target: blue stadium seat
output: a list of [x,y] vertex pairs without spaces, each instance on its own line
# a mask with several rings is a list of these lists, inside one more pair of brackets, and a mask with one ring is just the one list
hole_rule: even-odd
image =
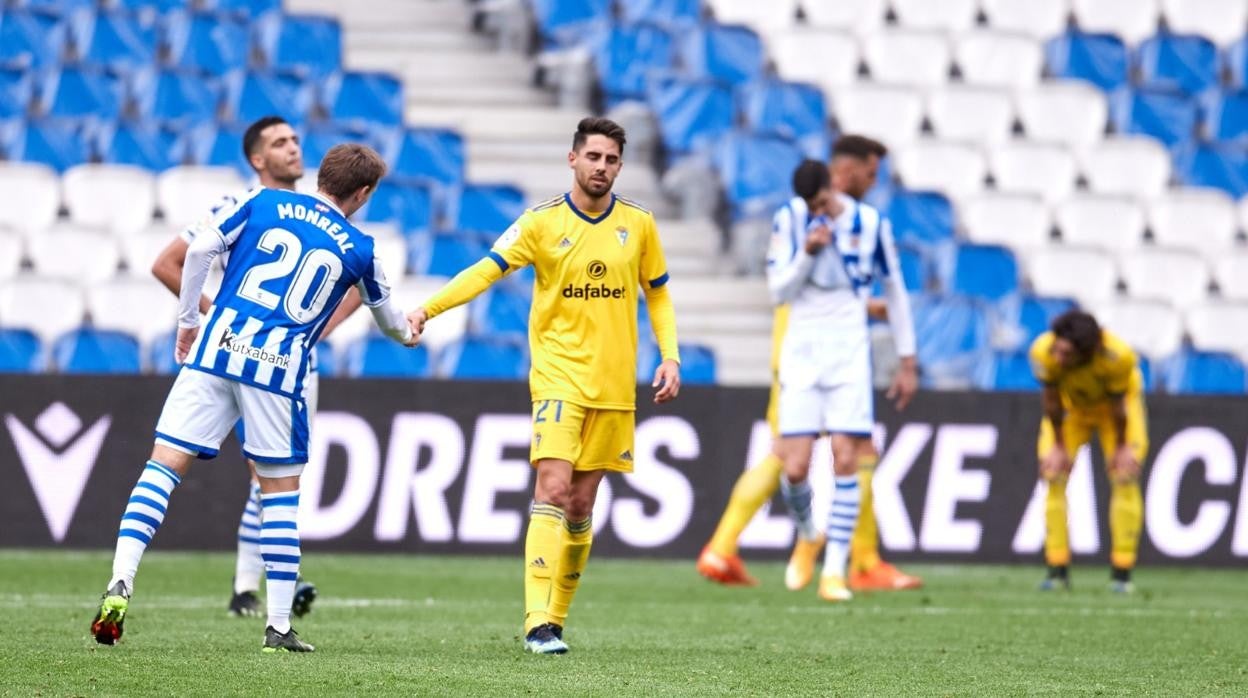
[[175,374],[180,370],[180,366],[175,360],[175,332],[170,332],[152,340],[145,349],[144,356],[146,363],[147,371],[160,375],[170,375]]
[[52,348],[52,355],[55,368],[62,373],[88,373],[121,374],[138,373],[140,369],[140,349],[138,340],[129,334],[113,331],[97,330],[83,327],[69,332],[56,340]]
[[449,217],[453,230],[460,233],[480,233],[492,238],[502,234],[525,211],[525,199],[523,191],[514,186],[503,184],[468,184],[463,186],[457,198],[451,205],[452,211]]
[[772,80],[755,82],[741,88],[739,95],[746,126],[758,132],[777,135],[796,141],[806,157],[823,160],[829,156],[831,143],[827,113],[822,90],[816,86],[803,83],[785,82]]
[[242,22],[228,16],[176,11],[163,16],[162,36],[169,52],[168,61],[172,67],[197,71],[209,75],[218,76],[247,67],[249,42],[247,28]]
[[271,70],[293,74],[301,78],[321,79],[341,70],[342,32],[338,19],[330,16],[302,15],[284,15],[280,12],[268,12],[253,24],[255,42],[254,46],[264,66]]
[[35,12],[9,9],[0,14],[0,65],[24,69],[36,69],[59,65],[67,43],[67,25],[55,17]]
[[990,331],[987,311],[981,304],[968,297],[923,295],[914,297],[915,326],[918,343],[918,364],[923,367],[923,383],[930,387],[963,387],[971,385],[974,367],[983,360],[988,346]]
[[318,168],[321,161],[330,148],[347,141],[362,142],[368,143],[368,136],[364,131],[352,128],[348,125],[335,122],[322,122],[312,124],[304,129],[301,135],[301,144],[304,164],[306,168],[313,169]]
[[453,130],[430,128],[406,128],[386,130],[380,137],[381,151],[387,162],[393,175],[428,178],[445,186],[458,186],[463,182],[465,162],[463,137]]
[[50,69],[45,74],[40,92],[47,116],[76,118],[91,117],[106,119],[116,119],[120,117],[124,101],[124,86],[121,80],[100,68],[83,68]]
[[952,277],[945,285],[946,290],[991,302],[999,301],[1019,291],[1018,265],[1012,252],[1006,248],[994,245],[982,245],[964,244],[957,247]]
[[608,25],[610,18],[611,0],[532,0],[531,6],[538,30],[547,45],[558,46],[571,46],[581,43],[585,36],[593,35]]
[[762,42],[757,33],[745,26],[708,24],[697,30],[685,33],[677,46],[683,67],[691,76],[710,79],[734,85],[738,85],[761,78],[766,58]]
[[[609,107],[623,100],[640,100],[645,98],[646,86],[651,74],[669,68],[674,60],[674,48],[672,39],[667,30],[655,24],[646,22],[622,26],[614,26],[599,36],[594,47],[594,60],[599,83],[605,93]],[[625,3],[626,8],[633,3]]]
[[1223,52],[1223,71],[1228,77],[1228,85],[1233,88],[1244,89],[1248,88],[1248,33],[1242,38],[1237,41]]
[[1023,297],[1020,304],[1017,317],[1012,320],[1021,332],[1022,338],[1021,347],[1026,348],[1041,334],[1049,330],[1053,320],[1063,313],[1076,308],[1075,302],[1070,299],[1027,295]]
[[314,91],[312,83],[288,74],[257,73],[239,71],[224,78],[226,113],[239,122],[246,124],[268,115],[280,114],[297,127],[307,119],[313,105]]
[[222,95],[222,86],[220,80],[185,70],[158,70],[150,68],[132,72],[128,78],[127,90],[136,115],[143,119],[154,119],[170,124],[183,125],[211,121],[216,118]]
[[1141,372],[1143,386],[1144,392],[1152,392],[1155,387],[1154,381],[1153,362],[1147,357],[1137,353],[1137,364]]
[[936,192],[899,190],[894,193],[886,211],[887,216],[891,223],[895,239],[900,244],[924,246],[936,245],[952,240],[954,235],[955,217],[952,203],[943,195]]
[[113,122],[95,129],[94,149],[103,162],[133,165],[158,172],[182,164],[182,148],[176,133],[161,128],[151,122]]
[[416,247],[410,250],[410,261],[409,266],[415,273],[428,275],[452,277],[464,269],[481,260],[489,251],[489,246],[483,241],[471,236],[460,236],[452,234],[438,234],[433,236],[427,248]]
[[322,339],[315,344],[316,367],[317,373],[322,377],[333,377],[339,374],[339,359],[336,347],[330,340]]
[[282,6],[281,0],[202,0],[202,5],[207,9],[222,13],[227,13],[246,18],[257,17],[270,12],[281,10]]
[[29,122],[18,121],[15,128],[5,135],[7,159],[43,163],[61,172],[73,166],[87,162],[90,155],[82,124],[63,120],[45,120]]
[[[929,262],[920,249],[908,246],[899,246],[897,251],[899,263],[907,291],[914,293],[929,290],[932,285],[932,275]],[[873,283],[872,295],[877,296],[883,296],[885,292],[882,275],[877,273]]]
[[1125,85],[1128,79],[1129,60],[1126,46],[1120,38],[1111,34],[1090,34],[1072,30],[1046,43],[1045,52],[1046,72],[1054,77],[1084,79],[1109,92]]
[[864,202],[883,212],[890,209],[893,197],[903,191],[896,184],[893,177],[893,167],[889,155],[879,160],[876,183],[867,193],[864,197]]
[[498,285],[488,293],[487,297],[470,306],[472,333],[477,336],[510,335],[524,341],[527,337],[529,313],[532,301],[532,289],[516,285]]
[[1174,165],[1179,181],[1190,186],[1211,187],[1221,189],[1236,198],[1248,194],[1248,148],[1242,145],[1194,143],[1178,148],[1174,156]]
[[438,356],[438,375],[449,378],[477,380],[524,380],[528,375],[529,362],[525,343],[508,338],[467,337],[444,348]]
[[345,374],[351,377],[370,378],[420,378],[429,376],[431,364],[428,349],[422,345],[412,348],[401,346],[390,338],[376,335],[369,335],[358,340],[347,349],[345,360]]
[[117,8],[127,10],[132,12],[153,11],[159,13],[163,13],[178,10],[185,9],[188,4],[185,0],[112,0],[112,5]]
[[189,164],[224,166],[234,167],[242,174],[245,181],[249,181],[256,175],[242,153],[242,139],[244,127],[236,124],[230,125],[219,125],[215,123],[206,123],[192,128],[183,133],[180,138],[180,147],[184,148]]
[[1135,51],[1135,65],[1140,77],[1140,85],[1149,88],[1181,91],[1189,95],[1194,95],[1219,83],[1219,58],[1216,46],[1206,38],[1198,36],[1185,36],[1163,33],[1145,40]]
[[135,14],[121,11],[75,13],[68,22],[77,54],[84,63],[131,70],[153,64],[157,51],[157,36],[156,15],[152,13]]
[[1204,352],[1185,348],[1166,362],[1164,373],[1165,390],[1170,393],[1209,394],[1243,394],[1248,384],[1248,374],[1243,363],[1233,355],[1216,352]]
[[644,21],[653,22],[666,27],[685,29],[701,20],[702,14],[702,0],[629,0],[616,5],[622,19],[627,22],[637,22]]
[[1197,104],[1177,91],[1140,90],[1124,89],[1113,94],[1110,99],[1111,122],[1118,133],[1143,134],[1160,140],[1165,146],[1170,147],[1187,141],[1194,137],[1197,123]]
[[[682,385],[715,385],[717,374],[717,365],[715,353],[710,347],[704,345],[680,343],[678,348],[681,360],[680,375]],[[640,334],[636,380],[640,384],[649,386],[662,359],[659,349],[648,329],[646,334]]]
[[360,126],[374,124],[398,126],[402,124],[404,100],[401,81],[392,74],[380,72],[352,72],[334,73],[324,80],[321,87],[320,102],[325,112],[335,121]]
[[0,329],[0,372],[37,372],[41,370],[44,362],[40,343],[37,337],[30,331],[19,329]]
[[1200,96],[1203,132],[1206,139],[1221,142],[1234,142],[1241,145],[1248,145],[1248,88],[1230,91],[1209,90]]
[[767,215],[791,198],[792,173],[803,159],[803,154],[794,142],[774,136],[758,135],[737,131],[721,139],[714,152],[715,167],[735,215],[745,217]]
[[34,94],[34,77],[32,72],[16,68],[0,68],[0,118],[24,117],[28,115]]
[[27,9],[40,13],[55,16],[62,16],[71,15],[83,10],[93,10],[97,5],[99,0],[11,0],[6,4]]
[[1039,391],[1040,385],[1032,372],[1027,349],[1024,348],[1016,351],[1003,351],[993,352],[988,359],[979,364],[975,370],[975,387],[984,390],[1009,391]]
[[648,92],[650,105],[657,116],[664,146],[671,153],[681,154],[708,147],[733,128],[735,119],[732,93],[728,88],[712,81],[666,78],[651,82]]
[[381,181],[359,219],[368,222],[389,222],[397,224],[406,235],[426,233],[432,230],[434,222],[433,194],[427,184],[409,179],[389,178]]

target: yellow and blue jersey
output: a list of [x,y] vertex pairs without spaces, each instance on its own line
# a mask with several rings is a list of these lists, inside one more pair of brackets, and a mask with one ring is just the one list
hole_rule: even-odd
[[1101,347],[1087,363],[1068,369],[1062,367],[1050,353],[1055,337],[1051,331],[1041,334],[1032,344],[1029,355],[1035,377],[1043,384],[1058,387],[1065,408],[1088,412],[1108,409],[1111,397],[1142,392],[1143,382],[1135,352],[1125,341],[1108,331],[1103,329]]

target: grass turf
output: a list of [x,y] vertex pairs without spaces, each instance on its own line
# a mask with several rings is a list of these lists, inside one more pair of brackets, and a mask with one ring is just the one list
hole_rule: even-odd
[[322,591],[312,614],[295,624],[304,638],[318,646],[314,655],[262,655],[263,620],[229,618],[225,612],[234,558],[226,554],[152,553],[145,558],[121,645],[97,647],[87,629],[110,569],[107,553],[0,551],[0,608],[7,622],[0,636],[0,695],[231,695],[273,693],[288,695],[988,695],[1248,695],[1248,575],[1241,571],[1145,569],[1136,576],[1140,592],[1125,599],[1108,594],[1104,569],[1075,568],[1073,593],[1042,594],[1034,590],[1040,568],[976,566],[908,566],[926,578],[926,590],[861,596],[848,605],[819,602],[813,591],[787,592],[779,564],[752,565],[766,585],[758,589],[723,589],[697,577],[692,562],[592,560],[565,634],[573,652],[563,657],[536,657],[520,651],[520,564],[517,559],[309,554],[304,570]]

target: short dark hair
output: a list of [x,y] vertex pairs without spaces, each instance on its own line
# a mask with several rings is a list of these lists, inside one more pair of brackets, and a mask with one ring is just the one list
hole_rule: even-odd
[[1069,341],[1081,356],[1089,356],[1101,347],[1102,339],[1102,330],[1095,318],[1090,314],[1081,310],[1075,309],[1063,313],[1054,319],[1051,328],[1056,337]]
[[809,201],[815,197],[820,190],[831,187],[831,180],[828,168],[825,163],[811,159],[807,159],[802,161],[793,173],[792,184],[794,193],[805,200]]
[[865,161],[873,155],[879,158],[885,157],[889,151],[881,142],[865,136],[857,135],[844,135],[837,140],[832,149],[832,157],[846,156]]
[[618,146],[622,156],[626,142],[625,130],[618,123],[603,117],[586,117],[579,122],[572,143],[572,150],[578,152],[584,145],[590,135],[603,135],[614,141]]
[[377,152],[367,146],[356,143],[346,143],[333,146],[322,159],[318,172],[318,189],[340,200],[348,197],[363,187],[375,188],[380,179],[385,175],[387,168],[385,162]]
[[243,153],[246,160],[250,163],[250,158],[257,146],[260,140],[261,133],[270,126],[289,123],[284,118],[274,115],[263,117],[249,125],[244,134],[242,142]]

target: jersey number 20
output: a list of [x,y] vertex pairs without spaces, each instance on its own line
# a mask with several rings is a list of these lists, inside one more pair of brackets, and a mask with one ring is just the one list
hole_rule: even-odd
[[[311,323],[320,313],[328,300],[335,281],[342,275],[341,259],[327,248],[313,248],[304,256],[300,239],[293,232],[273,227],[262,234],[257,244],[260,250],[280,255],[272,261],[251,267],[245,274],[238,292],[239,296],[272,310],[281,304],[289,317],[299,323]],[[283,296],[265,289],[261,284],[274,279],[284,279],[291,276],[293,271],[293,278]],[[315,290],[311,286],[319,281]]]

